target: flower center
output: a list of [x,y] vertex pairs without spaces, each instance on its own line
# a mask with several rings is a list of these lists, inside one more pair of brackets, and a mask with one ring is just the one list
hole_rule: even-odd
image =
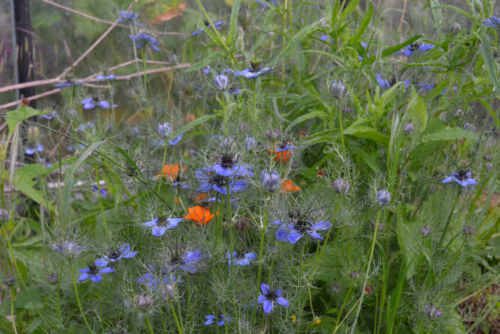
[[233,155],[229,153],[226,153],[221,156],[221,166],[224,168],[229,168],[233,167],[234,163],[235,163]]
[[277,293],[277,291],[275,290],[269,290],[267,294],[265,295],[268,300],[272,300],[273,301],[277,299],[278,298]]
[[467,172],[465,171],[460,171],[458,174],[458,178],[463,181],[464,180],[468,179],[467,178]]
[[89,268],[89,273],[92,275],[97,275],[99,272],[98,267],[96,265],[92,264],[90,264],[88,268]]
[[116,260],[117,259],[122,255],[122,251],[119,249],[116,250],[111,252],[108,256],[108,258]]
[[297,220],[294,224],[294,229],[300,232],[304,232],[312,225],[310,222],[303,220]]

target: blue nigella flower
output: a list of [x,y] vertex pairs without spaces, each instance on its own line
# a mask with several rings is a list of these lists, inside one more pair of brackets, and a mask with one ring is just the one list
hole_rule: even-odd
[[279,289],[277,290],[271,290],[269,285],[262,283],[261,286],[262,295],[259,294],[257,304],[263,304],[263,308],[265,313],[267,314],[271,312],[274,306],[274,302],[275,302],[282,306],[289,307],[289,301],[281,296],[283,291]]
[[95,261],[95,265],[104,267],[110,262],[116,262],[123,258],[130,258],[134,257],[137,253],[138,252],[131,252],[131,248],[129,244],[125,243],[117,249],[111,252],[106,256],[100,259]]
[[316,231],[322,231],[327,230],[333,225],[329,222],[325,221],[320,221],[314,225],[311,221],[303,220],[297,218],[292,220],[293,223],[284,223],[280,221],[273,222],[272,225],[281,225],[275,235],[278,240],[285,242],[289,242],[292,244],[294,244],[303,237],[304,233],[307,232],[311,238],[318,240],[323,240],[323,237]]
[[137,279],[137,282],[142,283],[146,283],[150,286],[152,290],[156,290],[159,284],[168,284],[179,283],[181,282],[180,278],[176,277],[176,275],[172,275],[170,271],[165,268],[158,271],[160,272],[155,272],[155,266],[151,264],[150,268],[150,272],[143,275]]
[[326,35],[322,35],[320,38],[322,41],[327,42],[328,40],[328,36]]
[[[215,322],[216,317],[213,315],[208,315],[204,317],[208,320],[203,324],[206,326],[214,324]],[[220,315],[221,320],[218,321],[218,326],[222,326],[226,323],[225,322],[229,323],[230,322],[232,318],[224,316],[225,315]]]
[[97,263],[95,265],[91,264],[89,267],[81,269],[78,271],[83,274],[78,278],[79,281],[83,281],[88,279],[90,278],[93,282],[98,283],[102,280],[101,274],[114,272],[113,268],[106,267],[99,269]]
[[[82,100],[81,103],[83,104],[83,108],[86,109],[92,109],[96,107],[105,108],[107,108],[106,109],[110,107],[110,104],[107,102],[103,100],[101,100],[97,97],[89,97],[89,98]],[[117,105],[114,105],[114,107],[117,107]]]
[[231,91],[229,91],[229,95],[235,95],[236,97],[240,94],[238,93],[242,90],[239,88],[236,89]]
[[[459,88],[456,87],[452,87],[451,91],[455,91]],[[447,89],[446,87],[441,94],[444,95],[446,93]]]
[[[254,253],[249,253],[245,254],[241,252],[233,251],[233,256],[234,266],[238,265],[242,266],[249,265],[251,261],[255,259],[257,255]],[[231,265],[231,254],[227,252],[226,257],[228,260],[228,264]]]
[[[220,29],[223,23],[223,20],[213,23],[213,25],[217,30],[221,30]],[[191,34],[193,36],[200,34],[205,31],[202,29],[196,31]],[[210,23],[207,21],[204,22],[204,23],[206,27],[210,29],[211,27]]]
[[482,20],[482,24],[487,27],[498,28],[500,28],[500,18],[493,16],[483,21]]
[[137,17],[138,17],[137,14],[133,13],[128,13],[125,11],[120,10],[120,17],[117,21],[120,23],[125,24],[131,23],[136,25],[140,27],[143,27],[143,25],[136,21]]
[[86,247],[82,247],[78,246],[78,244],[73,242],[65,241],[66,242],[60,245],[53,244],[53,248],[61,255],[66,258],[71,258],[78,257],[80,253],[86,249]]
[[[395,83],[396,85],[396,79],[394,78],[392,78],[390,82],[388,80],[384,79],[381,78],[380,74],[377,73],[376,75],[377,79],[378,82],[381,87],[388,88],[392,87]],[[405,83],[405,89],[410,83],[410,81],[408,80],[401,81]]]
[[96,80],[104,80],[106,78],[108,80],[112,80],[116,79],[115,75],[111,74],[105,76],[101,74],[96,77]]
[[202,258],[201,250],[195,250],[195,251],[184,254],[180,257],[177,253],[172,256],[170,260],[171,268],[172,271],[179,269],[190,273],[194,273],[197,271],[197,267],[193,265]]
[[[367,49],[368,46],[367,43],[363,42],[360,43],[364,49]],[[361,55],[358,55],[358,58],[361,62],[364,59]],[[370,55],[371,54],[367,53],[367,57],[370,57]]]
[[205,68],[204,70],[203,68],[203,73],[208,74],[210,74],[211,73],[210,68]]
[[198,179],[202,184],[197,190],[198,193],[207,193],[212,190],[214,190],[224,195],[227,195],[227,182],[229,182],[229,189],[230,193],[235,192],[241,192],[245,190],[247,185],[245,181],[240,180],[232,181],[227,180],[224,176],[220,175],[211,167],[207,167],[202,169],[197,169],[195,173]]
[[430,90],[436,87],[436,85],[432,84],[428,84],[425,82],[422,83],[417,85],[419,87],[423,89],[424,90]]
[[182,134],[180,135],[174,139],[168,142],[171,146],[175,146],[183,137],[184,135]]
[[25,154],[28,155],[33,155],[35,152],[35,150],[39,152],[42,152],[44,147],[43,144],[38,144],[34,147],[36,148],[31,147],[27,147],[25,151]]
[[[101,187],[100,192],[101,197],[106,198],[106,191],[102,188]],[[97,193],[99,190],[97,186],[93,186],[92,189],[92,191]]]
[[145,46],[149,45],[153,50],[158,52],[161,51],[158,46],[160,42],[156,39],[150,36],[145,33],[139,33],[137,36],[129,35],[130,38],[135,41],[138,42],[136,46],[138,48],[142,48]]
[[179,222],[183,220],[183,218],[171,218],[167,219],[163,216],[158,216],[160,217],[156,217],[154,220],[141,224],[144,226],[153,227],[152,232],[153,235],[159,237],[165,234],[166,230],[174,228],[178,226]]
[[73,79],[69,77],[66,77],[66,81],[65,81],[61,83],[56,84],[55,86],[60,89],[69,88],[67,87],[72,87],[73,85],[77,86],[82,84],[81,82],[77,82],[73,81]]
[[442,181],[442,184],[446,184],[454,182],[456,182],[462,186],[465,187],[469,185],[479,185],[476,181],[471,178],[471,172],[469,171],[467,172],[452,173],[449,177]]
[[158,123],[158,130],[157,128],[158,133],[161,138],[165,138],[169,136],[170,135],[172,131],[172,127],[170,123],[166,122],[162,124],[160,123]]
[[58,118],[61,117],[54,111],[50,111],[50,113],[46,114],[41,114],[42,117],[46,119]]
[[418,52],[425,52],[430,50],[436,46],[432,44],[421,45],[417,43],[415,43],[407,46],[406,47],[403,51],[396,52],[397,55],[402,55],[411,56],[413,53]]
[[[79,131],[84,131],[88,129],[90,129],[94,127],[94,124],[90,122],[89,122],[85,124],[81,124],[79,128]],[[83,148],[87,148],[85,146],[79,145]]]
[[[263,3],[259,0],[255,0],[256,3],[260,4],[261,7],[267,7],[267,5]],[[278,6],[278,2],[275,0],[268,0],[269,3],[273,3],[274,5]]]
[[275,67],[267,67],[263,68],[260,68],[256,69],[248,68],[241,71],[235,71],[234,74],[236,77],[241,76],[243,76],[248,79],[252,79],[256,78],[260,75],[269,73]]

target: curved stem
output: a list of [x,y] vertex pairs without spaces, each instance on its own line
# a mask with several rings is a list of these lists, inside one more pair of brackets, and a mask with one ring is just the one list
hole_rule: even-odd
[[78,292],[77,287],[76,279],[75,278],[74,271],[72,265],[71,258],[68,258],[72,277],[75,293],[77,300],[78,305],[83,319],[90,333],[94,334],[94,333],[89,324],[90,323],[88,323],[82,308]]

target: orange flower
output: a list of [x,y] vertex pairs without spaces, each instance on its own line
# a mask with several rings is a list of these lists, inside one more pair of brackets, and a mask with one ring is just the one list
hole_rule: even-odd
[[[279,151],[275,150],[273,153],[271,150],[272,149],[267,149],[268,154],[273,156],[275,162],[280,162],[278,161],[286,162],[293,156],[293,152],[297,151],[294,149],[288,149],[283,151]],[[291,143],[287,142],[285,143],[278,144],[281,145],[287,145]]]
[[208,196],[207,193],[198,193],[200,194],[196,195],[195,200],[197,201],[201,201]]
[[302,189],[298,186],[294,186],[292,181],[290,180],[284,180],[283,185],[283,192],[289,192],[287,193],[295,192],[300,190]]
[[188,209],[189,213],[188,215],[184,216],[184,219],[193,220],[196,224],[201,225],[206,225],[213,219],[214,215],[210,213],[210,209],[200,206],[196,206]]
[[[164,165],[163,169],[162,174],[157,175],[157,177],[161,177],[164,176],[172,180],[175,180],[177,177],[179,172],[180,166],[177,164],[173,164],[175,165]],[[187,166],[186,166],[182,168],[181,171],[185,171],[187,168]]]

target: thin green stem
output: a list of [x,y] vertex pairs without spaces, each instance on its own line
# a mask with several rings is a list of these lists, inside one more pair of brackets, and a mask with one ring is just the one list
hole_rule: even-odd
[[263,228],[261,234],[260,246],[259,255],[259,266],[257,282],[256,294],[253,311],[252,313],[251,324],[254,324],[257,306],[257,301],[260,289],[261,276],[262,272],[262,267],[263,261],[262,263],[263,254],[264,242],[265,234],[267,226],[268,214],[270,202],[270,198],[267,198],[267,202],[264,220],[263,224]]
[[459,188],[451,211],[449,215],[445,226],[442,234],[440,240],[436,249],[440,249],[443,243],[452,217],[457,203],[458,203],[462,188]]
[[299,328],[301,323],[302,317],[302,313],[303,309],[302,302],[301,294],[302,280],[302,268],[303,256],[305,244],[303,241],[302,244],[300,248],[299,265],[298,286],[298,291],[299,309],[297,325]]
[[346,154],[344,141],[343,130],[342,111],[338,103],[337,102],[337,107],[339,115],[339,123],[341,140],[343,151],[343,157],[341,158],[345,159],[346,158]]
[[96,161],[94,159],[94,165],[96,177],[97,187],[98,192],[97,190],[98,201],[100,205],[101,212],[104,226],[107,234],[110,239],[111,237],[111,235],[109,230],[107,224],[105,217],[104,210],[103,206],[102,201],[101,191],[100,182],[97,165]]
[[12,325],[15,333],[17,334],[17,328],[15,320],[14,309],[14,289],[10,289],[11,301],[11,313]]
[[230,276],[231,286],[234,281],[234,261],[233,263],[234,257],[234,253],[233,255],[234,249],[233,235],[232,216],[231,208],[230,193],[230,182],[226,181],[227,196],[228,216],[229,214],[228,221],[230,233],[230,257],[231,263],[230,270],[231,278]]
[[371,262],[372,262],[375,244],[378,231],[379,222],[381,213],[383,208],[379,208],[376,219],[374,233],[369,255],[368,263],[366,267],[366,272],[363,287],[361,290],[361,296],[359,305],[355,319],[353,324],[351,333],[354,334],[356,329],[356,324],[362,307],[363,299],[363,298],[365,294],[364,292],[367,284],[370,273]]
[[145,314],[145,321],[149,329],[151,334],[155,334],[154,333],[151,323],[147,314]]
[[73,281],[74,288],[76,297],[80,312],[85,323],[88,329],[92,334],[94,333],[89,324],[87,320],[83,311],[83,310],[79,296],[77,286],[76,279],[74,274],[74,270],[72,264],[71,258],[68,258],[72,277]]
[[143,87],[144,91],[144,99],[146,102],[147,96],[147,68],[146,61],[145,46],[141,49],[141,53],[143,61],[144,79]]
[[182,329],[180,324],[176,313],[171,300],[169,297],[169,304],[176,323],[179,334],[182,334]]

